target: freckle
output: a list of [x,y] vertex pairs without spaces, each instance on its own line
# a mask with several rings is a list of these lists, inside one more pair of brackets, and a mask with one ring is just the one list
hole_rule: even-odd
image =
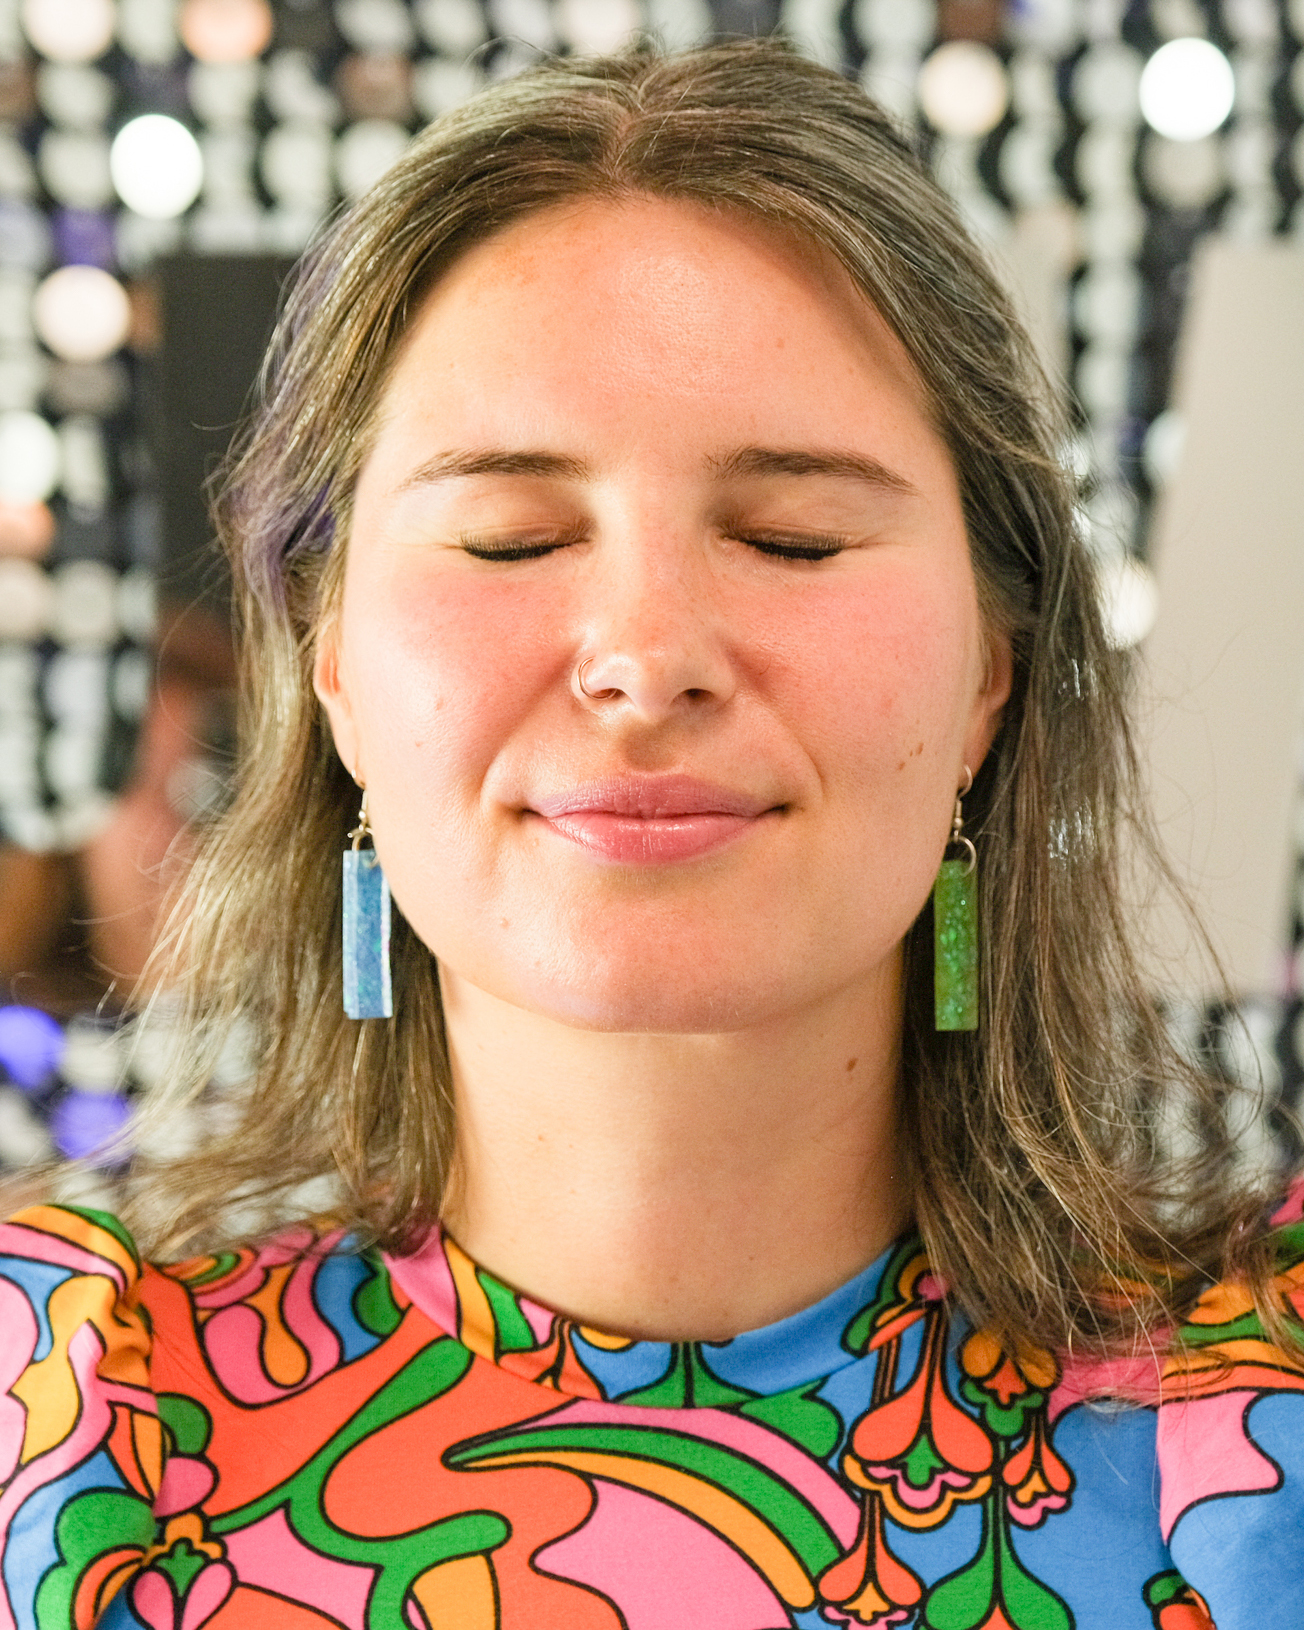
[[846,1070],[848,1073],[852,1072],[858,1063],[858,1058],[854,1057],[847,1061]]
[[924,748],[924,742],[920,740],[915,750],[916,756],[923,753]]
[[903,760],[899,762],[897,767],[899,771],[903,770],[906,766],[907,760]]

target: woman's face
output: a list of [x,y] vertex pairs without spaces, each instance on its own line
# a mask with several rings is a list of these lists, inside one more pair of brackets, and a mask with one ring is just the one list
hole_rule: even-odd
[[341,604],[321,643],[315,679],[345,765],[366,785],[378,850],[397,902],[450,978],[573,1025],[623,1031],[732,1031],[829,998],[894,989],[901,940],[931,890],[965,765],[979,768],[1009,689],[1009,646],[981,625],[954,469],[901,346],[837,267],[815,250],[754,221],[678,201],[582,201],[525,219],[461,257],[418,311],[382,397],[374,443],[358,479]]

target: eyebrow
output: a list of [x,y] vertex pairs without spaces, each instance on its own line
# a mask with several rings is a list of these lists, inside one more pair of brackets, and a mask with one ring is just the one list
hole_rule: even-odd
[[907,494],[916,494],[918,490],[909,480],[874,458],[845,451],[786,449],[749,446],[709,461],[713,471],[726,478],[778,475],[807,476],[831,476],[855,479],[879,487]]
[[473,451],[456,451],[438,456],[422,464],[401,483],[401,490],[453,478],[492,475],[547,477],[580,481],[591,479],[591,469],[581,460],[540,450],[515,450],[487,448]]
[[[854,479],[883,489],[914,495],[919,491],[912,482],[874,458],[846,451],[771,448],[749,445],[707,460],[709,470],[723,479],[775,476],[829,476]],[[493,475],[562,479],[581,483],[593,479],[592,468],[581,459],[540,450],[484,449],[444,453],[423,463],[402,482],[401,490],[454,478]]]

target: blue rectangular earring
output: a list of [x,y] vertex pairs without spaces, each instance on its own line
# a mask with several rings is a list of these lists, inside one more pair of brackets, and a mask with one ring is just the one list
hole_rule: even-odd
[[[357,827],[349,833],[351,847],[343,852],[343,991],[346,1016],[355,1019],[392,1018],[393,1008],[390,961],[391,894],[376,853],[367,813],[367,795],[364,789]],[[372,838],[373,847],[364,851],[361,846],[364,838]]]

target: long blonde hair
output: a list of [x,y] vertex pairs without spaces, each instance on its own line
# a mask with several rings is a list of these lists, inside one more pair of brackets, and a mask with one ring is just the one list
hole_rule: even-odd
[[[637,193],[699,201],[773,222],[830,250],[894,329],[913,361],[956,465],[984,616],[1011,637],[1017,672],[1004,726],[966,804],[967,828],[979,848],[983,1024],[975,1034],[937,1034],[932,1026],[930,910],[907,935],[903,1095],[921,1231],[934,1265],[974,1320],[1050,1345],[1113,1344],[1176,1312],[1205,1275],[1236,1267],[1262,1292],[1267,1272],[1261,1248],[1247,1243],[1229,1263],[1228,1240],[1249,1240],[1266,1195],[1237,1192],[1223,1086],[1174,1052],[1145,989],[1122,900],[1120,832],[1145,832],[1125,711],[1127,664],[1103,636],[1091,564],[1074,523],[1074,490],[1058,456],[1064,429],[1011,304],[946,199],[885,115],[845,80],[773,41],[720,44],[675,57],[641,49],[605,59],[554,61],[489,90],[426,130],[388,175],[323,236],[299,272],[266,367],[259,410],[232,460],[216,514],[234,574],[241,622],[243,709],[238,795],[191,870],[169,951],[185,1002],[188,1055],[166,1101],[198,1096],[224,1033],[238,1020],[257,1037],[255,1077],[228,1129],[192,1157],[139,1165],[135,1207],[149,1247],[173,1255],[248,1227],[249,1205],[293,1210],[298,1184],[329,1176],[344,1220],[393,1249],[406,1250],[436,1218],[450,1167],[452,1104],[435,960],[400,917],[393,933],[394,1020],[350,1022],[341,1013],[339,853],[358,806],[309,683],[316,638],[339,593],[353,490],[388,367],[424,292],[467,247],[515,220],[569,198]],[[1199,1132],[1180,1164],[1157,1148],[1153,1127],[1162,1100]],[[1116,1293],[1137,1278],[1149,1291]]]

